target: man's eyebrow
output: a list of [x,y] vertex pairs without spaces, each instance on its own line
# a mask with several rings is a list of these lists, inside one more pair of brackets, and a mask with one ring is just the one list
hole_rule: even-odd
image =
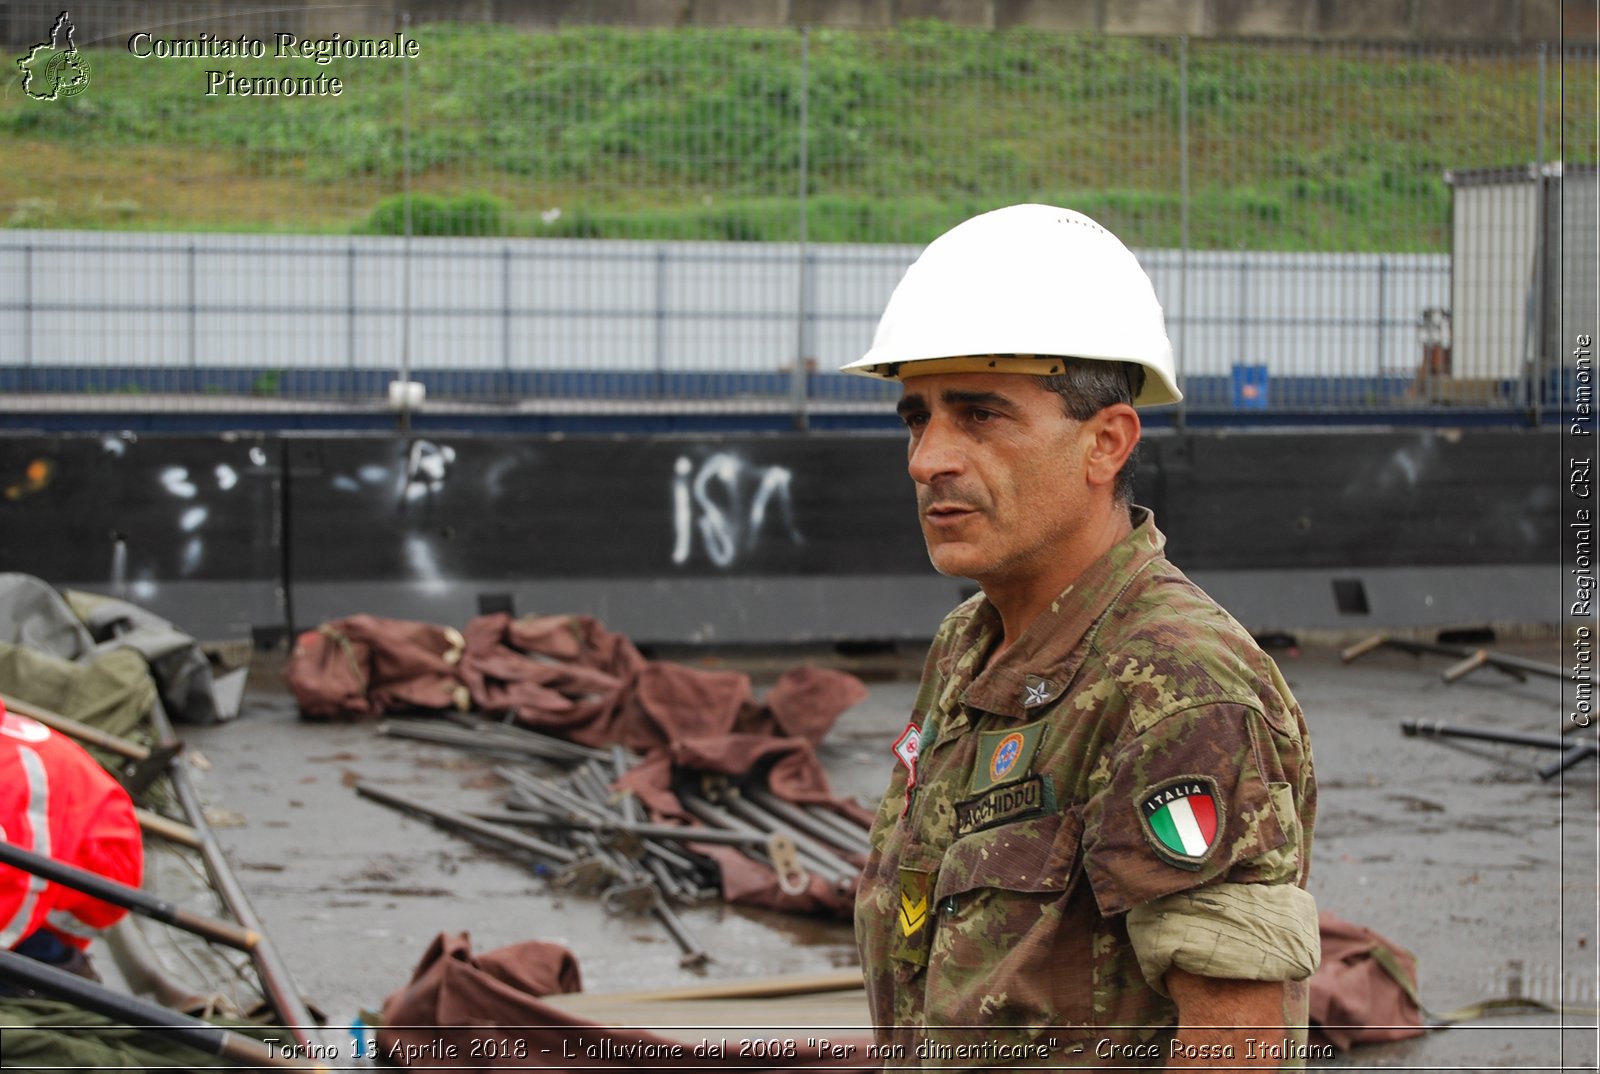
[[1009,410],[1014,409],[1016,405],[1013,399],[1001,393],[990,391],[964,391],[950,388],[941,394],[941,400],[948,405],[960,405],[990,407]]
[[926,403],[922,395],[917,392],[903,396],[896,405],[896,413],[902,418],[911,413],[926,410]]

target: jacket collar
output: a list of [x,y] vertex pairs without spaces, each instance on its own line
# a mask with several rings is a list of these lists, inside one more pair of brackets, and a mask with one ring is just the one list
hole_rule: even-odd
[[[1080,644],[1116,599],[1148,565],[1163,555],[1166,537],[1155,527],[1153,514],[1145,508],[1133,507],[1133,531],[1090,566],[996,659],[983,663],[1001,636],[999,613],[986,597],[981,598],[952,650],[960,671],[947,685],[946,698],[958,689],[965,705],[1019,721],[1054,701],[1066,690],[1083,661],[1086,647]],[[978,659],[962,660],[976,652]]]

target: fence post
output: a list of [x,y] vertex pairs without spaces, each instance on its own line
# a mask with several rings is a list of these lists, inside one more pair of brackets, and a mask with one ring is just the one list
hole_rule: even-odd
[[[1179,128],[1180,221],[1179,292],[1179,344],[1175,351],[1175,362],[1185,354],[1189,323],[1188,289],[1189,285],[1188,258],[1190,247],[1190,215],[1188,113],[1188,36],[1179,36]],[[1177,404],[1174,422],[1175,431],[1181,432],[1185,429],[1187,403],[1181,399]],[[1175,380],[1179,380],[1179,369],[1174,369]]]
[[798,276],[796,350],[790,385],[794,427],[798,432],[808,429],[807,363],[812,356],[808,354],[808,322],[812,297],[810,291],[807,268],[808,248],[808,191],[809,57],[809,27],[801,26],[800,51],[798,198],[799,221],[798,240]]
[[654,346],[655,383],[654,395],[657,400],[666,398],[664,374],[666,347],[666,329],[668,292],[667,277],[668,251],[666,243],[661,242],[656,245],[655,266],[655,323]]
[[356,399],[356,375],[358,338],[357,315],[357,247],[353,240],[347,248],[346,282],[347,286],[347,368],[345,389],[337,394],[348,402]]
[[24,367],[23,390],[32,391],[34,387],[33,369],[34,363],[33,344],[34,340],[33,321],[33,257],[34,247],[30,241],[23,245],[23,342]]
[[1381,397],[1384,374],[1386,353],[1385,340],[1387,315],[1388,261],[1385,255],[1380,254],[1378,264],[1377,356],[1377,364],[1374,389],[1374,401]]
[[[401,128],[402,162],[403,235],[400,370],[401,385],[398,412],[398,431],[403,436],[409,436],[411,427],[410,405],[412,285],[412,235],[413,229],[409,140],[411,118],[410,103],[410,62],[402,62],[402,123]],[[403,35],[409,30],[409,11],[403,11],[400,16]]]
[[1527,344],[1527,359],[1524,382],[1525,404],[1530,424],[1537,427],[1541,420],[1541,399],[1544,389],[1544,348],[1547,276],[1548,232],[1548,185],[1545,173],[1545,130],[1547,111],[1547,42],[1541,42],[1538,51],[1538,104],[1534,180],[1536,184],[1533,292],[1528,317]]
[[197,335],[198,331],[197,316],[197,247],[192,239],[187,248],[187,310],[188,332],[188,365],[187,390],[190,394],[197,392],[197,358],[198,346]]
[[512,293],[511,280],[512,252],[508,243],[502,250],[502,338],[503,402],[510,406],[515,400],[515,393],[512,384]]

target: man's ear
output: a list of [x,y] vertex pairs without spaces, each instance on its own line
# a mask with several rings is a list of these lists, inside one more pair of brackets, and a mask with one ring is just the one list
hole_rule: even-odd
[[1086,463],[1086,481],[1092,486],[1113,485],[1119,472],[1139,442],[1142,426],[1137,413],[1131,405],[1118,403],[1102,409],[1086,423],[1086,430],[1091,437]]

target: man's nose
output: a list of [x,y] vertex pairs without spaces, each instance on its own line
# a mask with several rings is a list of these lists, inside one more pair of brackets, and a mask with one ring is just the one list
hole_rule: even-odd
[[965,463],[958,440],[948,422],[931,416],[911,444],[908,455],[908,472],[915,482],[922,485],[930,485],[940,478],[958,475]]

